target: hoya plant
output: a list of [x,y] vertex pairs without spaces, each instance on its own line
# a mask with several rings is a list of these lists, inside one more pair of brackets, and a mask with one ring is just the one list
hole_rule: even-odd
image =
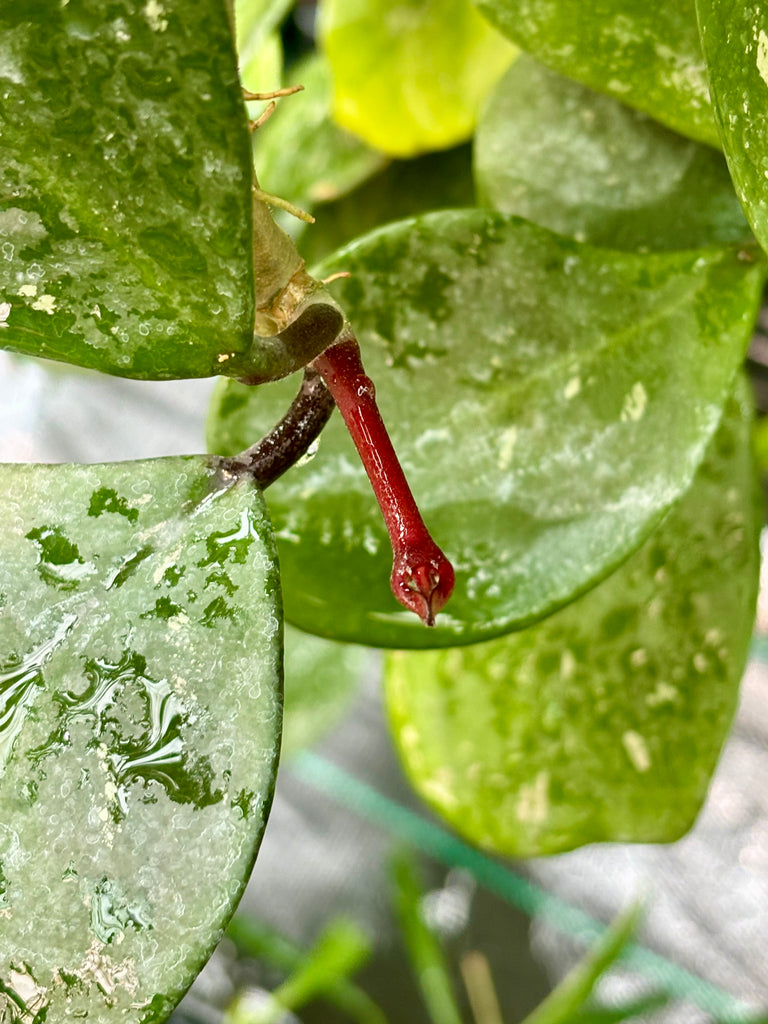
[[[385,691],[394,740],[416,791],[463,835],[493,852],[521,856],[556,853],[590,841],[673,841],[693,824],[732,718],[754,618],[761,516],[750,446],[751,401],[740,372],[765,284],[768,223],[768,2],[604,0],[588,9],[560,0],[320,0],[316,50],[284,69],[279,29],[291,4],[282,0],[60,0],[0,0],[0,344],[12,352],[147,381],[219,376],[209,420],[210,454],[97,465],[7,465],[0,468],[0,1018],[30,1024],[84,1018],[145,1023],[164,1021],[217,942],[247,881],[270,808],[282,728],[283,621],[327,640],[386,648]],[[331,666],[344,662],[343,647],[322,649]]]

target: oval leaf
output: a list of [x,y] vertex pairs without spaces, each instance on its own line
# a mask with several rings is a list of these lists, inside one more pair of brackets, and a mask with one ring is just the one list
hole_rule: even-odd
[[46,0],[1,4],[0,122],[3,150],[0,183],[0,344],[7,348],[136,378],[204,377],[232,366],[252,345],[254,289],[251,250],[251,155],[226,5],[219,0],[152,0],[144,5],[118,0],[106,10],[101,0],[52,5]]
[[[457,590],[432,631],[397,606],[389,591],[390,547],[367,480],[338,417],[325,428],[315,460],[293,470],[268,491],[277,535],[289,621],[322,635],[383,646],[441,646],[488,638],[535,621],[595,583],[638,546],[669,505],[687,490],[713,432],[749,339],[760,298],[763,270],[746,255],[727,249],[640,255],[592,249],[520,220],[477,210],[436,213],[372,233],[320,266],[319,276],[346,269],[353,277],[334,286],[361,340],[365,364],[376,383],[382,412],[427,522],[457,570]],[[293,395],[288,385],[252,394],[234,385],[219,391],[210,437],[214,451],[240,451],[277,422]]]
[[337,122],[376,148],[393,156],[408,157],[428,150],[445,148],[471,137],[480,105],[513,58],[516,50],[486,23],[468,0],[396,0],[359,0],[351,6],[346,0],[324,0],[320,8],[320,35],[334,77],[334,110]]
[[706,70],[699,40],[694,0],[669,0],[663,3],[649,3],[645,0],[604,0],[598,5],[585,6],[566,0],[476,0],[480,9],[502,32],[549,67],[599,91],[608,93],[687,136],[717,146],[719,141],[709,98]]
[[0,470],[3,531],[0,564],[0,914],[0,1016],[26,1005],[30,1019],[119,1018],[135,1023],[164,1020],[216,944],[248,878],[271,801],[281,722],[281,620],[279,586],[272,536],[260,493],[250,485],[221,480],[213,460],[197,457],[95,466],[3,466]]
[[698,246],[745,241],[751,237],[722,155],[708,147],[683,138],[609,96],[602,95],[548,69],[527,55],[521,55],[495,90],[479,124],[475,139],[474,168],[479,193],[484,203],[506,213],[521,215],[553,230],[594,244],[619,249],[679,250]]
[[738,686],[748,650],[759,573],[757,483],[751,458],[747,388],[742,386],[690,490],[646,543],[620,570],[586,596],[539,625],[512,636],[462,650],[393,654],[387,659],[386,692],[392,727],[405,768],[420,794],[461,833],[486,848],[516,856],[551,854],[593,841],[672,841],[691,825],[702,802],[735,709]]
[[765,126],[768,109],[768,4],[763,0],[741,5],[725,4],[717,0],[697,0],[703,45],[708,67],[711,92],[723,145],[733,179],[755,234],[763,247],[768,248],[768,145],[766,141]]

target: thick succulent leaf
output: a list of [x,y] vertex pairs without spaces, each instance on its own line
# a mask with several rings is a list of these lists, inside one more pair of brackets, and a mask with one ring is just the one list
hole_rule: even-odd
[[376,654],[366,648],[351,644],[343,644],[315,637],[286,625],[285,634],[285,703],[282,757],[291,756],[312,744],[335,724],[348,706],[364,674],[374,669]]
[[768,111],[768,2],[760,0],[747,4],[724,3],[720,0],[697,0],[703,46],[708,66],[711,94],[722,142],[735,185],[755,234],[763,247],[768,248],[768,145],[765,128]]
[[273,538],[259,490],[223,477],[212,460],[196,457],[107,465],[1,466],[2,522],[0,577],[0,1017],[11,1019],[25,1003],[31,1020],[112,1019],[145,1023],[164,1020],[214,947],[250,873],[271,800],[281,724],[281,608]]
[[270,119],[254,136],[255,157],[261,183],[268,191],[273,192],[307,210],[313,209],[316,204],[331,201],[351,190],[384,166],[386,157],[334,123],[331,117],[331,85],[330,70],[326,59],[320,55],[314,55],[298,64],[290,73],[290,84],[303,84],[304,92],[283,101]]
[[480,105],[513,58],[516,50],[479,15],[469,0],[358,0],[354,5],[342,0],[321,0],[319,25],[321,40],[332,69],[334,81],[334,111],[338,122],[376,148],[393,156],[408,157],[429,150],[445,148],[471,137]]
[[749,646],[759,570],[758,541],[761,518],[755,499],[758,488],[749,446],[749,400],[745,386],[731,405],[692,487],[648,541],[625,565],[592,592],[535,627],[499,640],[449,652],[403,652],[387,656],[386,693],[392,727],[406,770],[421,795],[462,834],[488,849],[519,856],[548,854],[593,841],[672,841],[690,826],[701,804],[736,705],[738,686]]
[[316,210],[316,223],[301,236],[298,246],[309,265],[316,263],[355,238],[385,224],[431,211],[475,205],[475,191],[472,177],[470,145],[466,144],[452,149],[427,154],[410,160],[393,160],[383,172],[379,173],[347,195]]
[[481,11],[508,37],[550,67],[601,92],[607,92],[686,136],[718,146],[719,142],[709,99],[706,70],[698,35],[695,0],[669,0],[663,3],[650,3],[646,0],[602,0],[587,6],[566,0],[476,0]]
[[[321,635],[386,646],[441,646],[488,638],[531,623],[597,582],[639,545],[671,503],[687,490],[715,428],[749,339],[760,298],[764,268],[744,251],[719,249],[641,255],[593,249],[520,220],[479,210],[440,212],[374,232],[319,266],[319,276],[346,269],[352,276],[334,286],[361,340],[363,355],[393,440],[428,524],[457,569],[456,591],[434,630],[427,630],[389,594],[390,547],[367,480],[341,422],[334,418],[323,433],[317,456],[270,487],[269,504],[276,527],[289,621]],[[291,385],[252,394],[234,385],[219,391],[210,438],[211,449],[226,453],[246,447],[277,420],[291,400]]]
[[3,155],[0,165],[0,344],[10,349],[138,378],[197,377],[234,369],[252,346],[254,290],[251,249],[251,154],[226,6],[219,0],[152,0],[144,5],[118,0],[106,8],[101,0],[76,0],[52,5],[48,0],[2,1],[0,5],[0,127]]
[[685,139],[609,96],[599,94],[544,67],[528,55],[521,55],[495,90],[481,118],[475,138],[474,169],[482,202],[506,213],[519,214],[557,232],[609,248],[666,250],[742,241],[752,238],[733,187],[724,158],[710,147]]

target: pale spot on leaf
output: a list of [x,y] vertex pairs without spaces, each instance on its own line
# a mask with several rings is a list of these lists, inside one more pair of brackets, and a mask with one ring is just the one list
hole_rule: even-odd
[[47,293],[42,295],[32,304],[32,308],[46,313],[52,316],[55,310],[55,297]]
[[630,391],[625,397],[620,416],[622,422],[636,422],[640,420],[644,414],[648,398],[646,390],[641,382],[636,382],[632,387]]
[[764,31],[760,30],[757,47],[757,58],[756,62],[758,72],[766,85],[768,85],[768,37]]
[[622,742],[629,758],[632,764],[638,772],[643,773],[648,771],[651,765],[651,759],[645,739],[640,734],[633,730],[627,730],[622,736]]

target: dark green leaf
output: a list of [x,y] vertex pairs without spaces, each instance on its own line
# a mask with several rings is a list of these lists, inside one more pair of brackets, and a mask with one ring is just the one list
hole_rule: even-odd
[[723,145],[733,179],[755,234],[763,247],[768,247],[768,146],[765,129],[768,112],[768,4],[763,0],[745,4],[724,3],[720,0],[697,0],[703,46],[707,62],[712,96]]
[[196,377],[246,367],[253,336],[254,289],[251,250],[251,155],[226,7],[220,0],[150,0],[144,5],[118,0],[106,7],[100,0],[77,0],[52,5],[48,0],[0,0],[0,126],[4,153],[0,170],[0,310],[4,311],[0,344],[14,350],[138,378]]
[[358,0],[353,6],[344,0],[323,0],[320,7],[320,35],[334,78],[334,111],[338,123],[361,137],[373,147],[394,156],[409,157],[428,150],[445,148],[471,137],[480,104],[514,57],[515,49],[483,20],[468,0]]
[[0,1015],[16,1019],[11,1004],[27,1003],[30,1021],[118,1017],[137,1024],[164,1020],[216,944],[248,878],[271,800],[281,721],[281,610],[273,541],[261,494],[248,483],[222,479],[212,460],[200,457],[95,466],[6,466],[0,467],[2,534],[0,566]]
[[691,489],[639,551],[601,586],[539,625],[497,641],[454,651],[392,654],[387,661],[387,698],[392,726],[407,771],[420,794],[461,833],[486,848],[518,856],[549,854],[594,841],[670,842],[689,828],[706,794],[720,748],[730,726],[750,639],[758,577],[758,540],[761,518],[755,499],[757,489],[749,442],[750,402],[742,386],[738,403],[733,401]]
[[[426,520],[458,570],[456,592],[432,631],[398,606],[389,591],[390,547],[367,480],[341,422],[335,416],[322,435],[317,456],[270,487],[269,502],[278,537],[288,619],[321,635],[386,646],[439,646],[491,638],[543,616],[598,581],[640,544],[665,511],[691,484],[745,351],[760,299],[763,268],[726,249],[640,255],[592,249],[513,218],[477,210],[445,212],[392,226],[359,240],[320,267],[320,276],[345,268],[353,276],[335,286],[360,338],[365,362],[377,386],[380,405]],[[210,438],[212,449],[227,454],[245,448],[273,425],[290,403],[295,382],[253,393],[231,384],[217,394]]]
[[506,213],[519,214],[553,230],[598,245],[620,249],[679,250],[698,246],[745,241],[751,237],[722,156],[707,146],[683,138],[612,98],[595,92],[542,66],[527,55],[521,55],[496,89],[479,124],[475,143],[474,164],[478,190],[485,203]]
[[587,6],[567,0],[477,0],[478,6],[501,31],[548,66],[599,91],[609,93],[681,133],[716,146],[719,142],[709,99],[706,71],[699,41],[694,0],[668,0],[662,3],[650,3],[646,0],[605,0]]

